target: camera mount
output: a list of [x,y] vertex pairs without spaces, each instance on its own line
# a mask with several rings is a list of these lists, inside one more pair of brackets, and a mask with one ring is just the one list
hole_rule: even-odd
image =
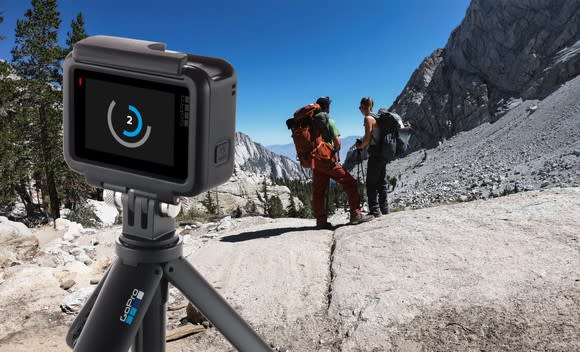
[[233,153],[235,130],[235,74],[233,68],[224,60],[167,51],[164,44],[113,37],[95,36],[79,41],[64,62],[64,158],[71,168],[85,175],[92,185],[115,191],[115,203],[123,208],[123,230],[116,243],[117,257],[72,324],[67,337],[67,344],[77,352],[126,352],[132,345],[134,352],[165,352],[165,327],[168,284],[172,284],[239,350],[245,352],[264,352],[272,350],[193,267],[182,255],[183,249],[182,239],[175,231],[175,223],[177,196],[194,195],[226,181],[233,171]]

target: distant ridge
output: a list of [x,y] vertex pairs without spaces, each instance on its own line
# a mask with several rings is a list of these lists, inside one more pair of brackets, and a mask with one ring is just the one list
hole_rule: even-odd
[[[278,145],[272,145],[266,146],[267,149],[273,152],[287,157],[294,161],[296,160],[296,152],[293,142],[288,144]],[[345,160],[347,155],[348,149],[354,145],[358,136],[348,136],[341,139],[342,146],[340,152],[341,161]]]

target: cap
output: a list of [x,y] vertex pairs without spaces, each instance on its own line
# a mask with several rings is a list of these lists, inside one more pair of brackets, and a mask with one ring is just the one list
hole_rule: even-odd
[[316,104],[318,104],[322,106],[329,106],[332,101],[331,101],[330,97],[326,96],[327,97],[319,97],[316,102]]

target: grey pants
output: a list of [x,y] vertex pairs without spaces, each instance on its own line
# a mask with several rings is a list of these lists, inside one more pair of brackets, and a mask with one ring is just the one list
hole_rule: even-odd
[[387,184],[386,175],[386,165],[388,161],[386,158],[374,156],[371,154],[368,160],[366,180],[366,189],[369,207],[369,212],[375,214],[388,214]]

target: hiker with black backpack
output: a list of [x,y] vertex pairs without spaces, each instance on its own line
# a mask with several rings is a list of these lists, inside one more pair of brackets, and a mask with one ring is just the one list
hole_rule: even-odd
[[347,196],[350,208],[350,224],[357,224],[373,219],[361,213],[360,204],[360,197],[356,181],[344,168],[339,162],[340,134],[334,122],[329,115],[331,101],[329,97],[320,97],[315,104],[310,104],[299,109],[294,113],[294,117],[286,121],[287,126],[292,132],[292,136],[297,152],[297,159],[303,167],[312,169],[313,182],[312,207],[318,229],[330,229],[334,228],[327,220],[327,211],[325,201],[325,195],[328,189],[330,178],[342,185],[343,189]]
[[381,114],[374,114],[372,111],[374,103],[371,97],[363,97],[360,102],[359,109],[364,118],[364,122],[365,134],[362,140],[357,140],[356,147],[359,153],[364,148],[368,146],[369,157],[367,165],[366,183],[366,187],[369,210],[369,214],[375,217],[388,214],[389,210],[387,197],[388,191],[386,175],[386,167],[387,163],[394,159],[397,153],[397,142],[400,125],[388,112],[381,109]]

